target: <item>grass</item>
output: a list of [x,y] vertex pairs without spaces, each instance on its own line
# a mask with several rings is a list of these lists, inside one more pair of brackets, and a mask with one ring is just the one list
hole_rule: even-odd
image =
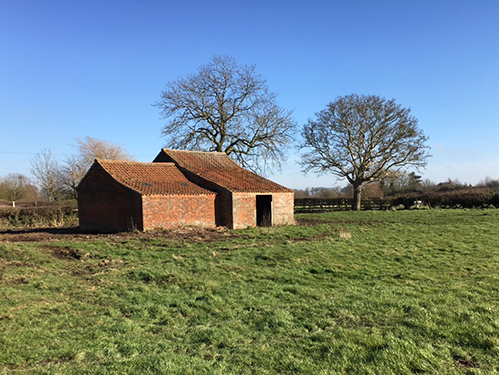
[[96,241],[56,241],[44,243],[0,243],[0,373],[9,374],[414,374],[499,374],[499,210],[436,210],[431,211],[363,212],[342,212],[298,216],[303,219],[318,220],[316,225],[245,229],[231,232],[232,236],[212,242],[191,242],[162,238],[122,238],[118,236]]

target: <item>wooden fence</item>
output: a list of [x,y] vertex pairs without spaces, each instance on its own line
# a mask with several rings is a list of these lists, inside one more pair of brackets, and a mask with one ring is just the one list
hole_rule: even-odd
[[[319,212],[340,211],[352,210],[353,198],[297,198],[294,200],[295,206],[295,213]],[[381,198],[362,199],[362,210],[383,210],[387,208],[387,202]]]
[[39,200],[40,201],[26,200],[21,200],[17,201],[14,203],[11,201],[0,199],[0,207],[9,207],[24,208],[37,207],[56,206],[60,205],[60,203],[51,201]]

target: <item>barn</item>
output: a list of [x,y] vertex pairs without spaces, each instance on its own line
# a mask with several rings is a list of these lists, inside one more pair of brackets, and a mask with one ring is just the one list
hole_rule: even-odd
[[80,226],[81,230],[112,232],[134,229],[147,230],[162,228],[167,229],[185,225],[206,227],[223,226],[231,228],[244,228],[250,226],[268,226],[294,223],[294,192],[241,167],[224,153],[189,151],[162,149],[152,163],[96,160],[78,186],[78,202]]

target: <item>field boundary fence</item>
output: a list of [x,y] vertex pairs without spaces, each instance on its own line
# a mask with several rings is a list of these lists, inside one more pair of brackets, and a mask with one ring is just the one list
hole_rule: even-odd
[[[295,204],[295,213],[308,213],[319,212],[342,211],[352,210],[353,198],[295,198],[294,202]],[[362,199],[362,210],[385,210],[388,204],[383,198],[379,198]]]

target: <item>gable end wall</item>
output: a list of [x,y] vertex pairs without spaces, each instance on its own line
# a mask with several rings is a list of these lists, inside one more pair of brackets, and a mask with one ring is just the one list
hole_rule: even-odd
[[84,181],[78,188],[78,199],[79,221],[80,229],[86,231],[115,232],[135,229],[139,230],[143,230],[142,214],[142,203],[140,194],[125,187],[118,183],[112,178],[99,166],[95,166],[87,175]]

